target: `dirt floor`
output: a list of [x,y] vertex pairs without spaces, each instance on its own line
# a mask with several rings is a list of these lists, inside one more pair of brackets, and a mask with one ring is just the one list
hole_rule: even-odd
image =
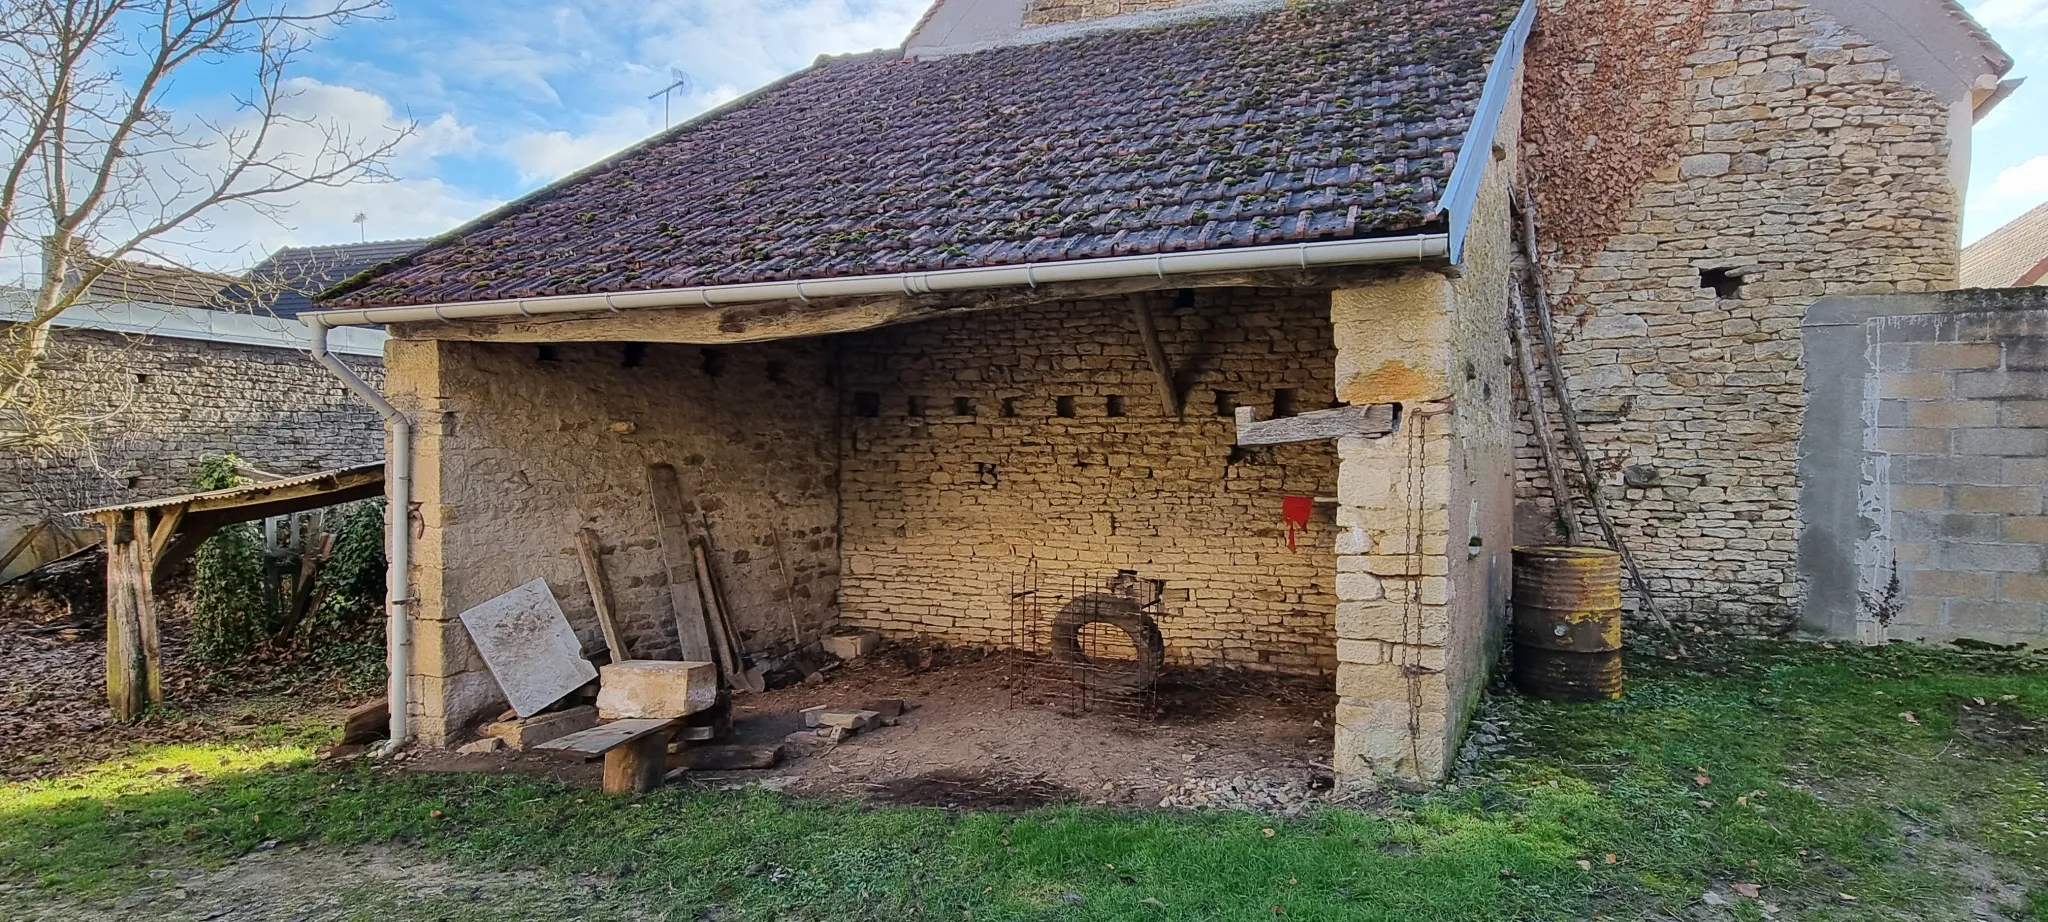
[[[796,793],[853,795],[876,801],[977,809],[1016,809],[1063,801],[1153,807],[1173,803],[1284,807],[1328,786],[1334,692],[1328,682],[1201,670],[1169,670],[1155,697],[1139,709],[1103,705],[1078,712],[1058,684],[1047,684],[1033,664],[1008,656],[956,651],[934,658],[913,648],[890,648],[831,671],[825,682],[735,698],[732,743],[784,745],[784,764],[764,771],[694,773],[689,780],[712,785],[754,783]],[[593,784],[600,775],[596,765],[567,764],[540,754],[418,753],[409,762],[419,771],[513,771]],[[907,708],[897,722],[833,744],[803,726],[802,710],[815,705],[858,706],[880,699],[901,699]]]

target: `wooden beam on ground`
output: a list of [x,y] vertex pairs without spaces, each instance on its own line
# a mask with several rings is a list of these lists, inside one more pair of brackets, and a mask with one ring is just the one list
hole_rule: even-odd
[[1255,407],[1236,407],[1237,444],[1243,446],[1260,446],[1353,437],[1381,437],[1394,432],[1397,408],[1389,403],[1360,406],[1349,406],[1311,412],[1262,422]]
[[650,494],[669,581],[669,591],[683,661],[716,662],[693,557],[691,531],[684,514],[684,497],[677,472],[671,464],[657,463],[648,466]]
[[578,551],[581,564],[589,588],[599,624],[613,663],[627,662],[632,657],[620,633],[613,614],[613,601],[609,585],[603,571],[599,554],[599,539],[594,529],[584,528],[578,531]]
[[1134,316],[1148,359],[1157,379],[1164,412],[1170,418],[1177,418],[1181,415],[1182,403],[1173,366],[1163,346],[1149,299],[1143,296],[1130,298]]

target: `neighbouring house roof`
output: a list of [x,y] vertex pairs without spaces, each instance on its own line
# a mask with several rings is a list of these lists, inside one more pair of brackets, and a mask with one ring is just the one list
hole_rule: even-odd
[[247,273],[248,283],[239,284],[235,293],[239,305],[282,318],[294,318],[301,312],[313,309],[312,296],[375,265],[403,256],[429,242],[423,238],[374,241],[350,244],[279,248]]
[[1961,283],[1964,288],[2022,287],[2048,284],[2048,203],[2044,203],[1962,250]]
[[1509,0],[1353,0],[923,60],[888,52],[823,61],[736,103],[643,143],[325,293],[322,307],[408,305],[951,269],[1389,235],[1444,227],[1439,208],[1504,35],[1521,4]]
[[68,281],[72,284],[96,268],[104,266],[104,271],[85,288],[85,296],[96,300],[152,303],[184,307],[212,307],[221,305],[222,290],[238,281],[232,276],[207,272],[181,267],[165,266],[129,259],[111,258],[82,254],[75,258]]

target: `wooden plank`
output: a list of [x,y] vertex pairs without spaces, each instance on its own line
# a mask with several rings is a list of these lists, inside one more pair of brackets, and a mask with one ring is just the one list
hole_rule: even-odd
[[1259,420],[1256,407],[1236,407],[1237,445],[1252,446],[1282,444],[1350,437],[1381,437],[1394,431],[1396,415],[1394,406],[1387,403],[1361,406],[1349,406],[1305,413],[1296,416],[1266,421]]
[[1553,322],[1549,294],[1537,242],[1537,227],[1534,200],[1525,189],[1518,189],[1518,204],[1521,210],[1525,266],[1534,290],[1539,333],[1563,423],[1567,444],[1578,458],[1589,504],[1610,546],[1620,554],[1644,605],[1672,639],[1675,649],[1682,655],[1686,649],[1683,640],[1673,624],[1663,614],[1652,591],[1643,576],[1635,556],[1622,540],[1607,511],[1599,487],[1598,473],[1583,440],[1570,390],[1560,358]]
[[671,464],[657,463],[648,466],[649,487],[669,579],[669,591],[683,661],[716,661],[693,559],[690,529],[684,514],[684,499],[677,472]]
[[0,571],[4,571],[11,564],[32,545],[34,541],[48,526],[48,521],[39,521],[26,528],[16,542],[4,555],[0,555]]
[[1574,546],[1581,545],[1583,537],[1572,503],[1572,491],[1562,465],[1534,361],[1533,353],[1527,340],[1527,313],[1523,286],[1516,282],[1511,285],[1512,315],[1510,319],[1511,338],[1517,353],[1520,373],[1530,408],[1532,427],[1536,433],[1538,445],[1551,485],[1558,518],[1565,530],[1567,542]]
[[1148,298],[1140,296],[1130,298],[1135,319],[1151,366],[1157,379],[1163,408],[1168,418],[1178,418],[1181,414],[1182,404],[1173,368],[1163,346]]
[[344,715],[342,745],[349,745],[367,743],[389,738],[389,712],[388,699],[380,697],[351,709]]
[[712,647],[727,684],[733,687],[741,687],[741,671],[715,584],[712,579],[705,551],[701,543],[691,545],[707,621],[710,626]]
[[583,528],[578,531],[578,553],[602,633],[613,662],[620,663],[632,659],[614,618],[612,594],[601,565],[598,536],[593,529]]
[[553,739],[535,746],[536,750],[555,751],[588,757],[594,757],[631,742],[670,730],[680,722],[669,718],[634,718],[620,720]]
[[136,510],[133,514],[134,545],[127,559],[133,570],[134,593],[142,654],[143,679],[147,699],[151,705],[161,705],[163,701],[159,622],[155,596],[153,576],[155,553],[147,538],[152,533],[147,510]]
[[153,568],[161,563],[164,552],[170,548],[172,540],[185,514],[184,506],[174,506],[158,512],[158,520],[149,537],[150,559]]
[[605,752],[602,789],[608,794],[641,793],[651,792],[660,786],[666,774],[667,747],[668,741],[666,736],[649,735]]
[[667,761],[670,768],[698,771],[756,770],[775,767],[784,758],[784,747],[780,745],[711,745],[682,747],[669,754]]

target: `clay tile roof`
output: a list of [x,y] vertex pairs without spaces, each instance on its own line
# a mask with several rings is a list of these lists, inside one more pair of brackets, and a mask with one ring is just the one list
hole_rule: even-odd
[[1216,19],[926,60],[883,54],[826,60],[727,108],[661,135],[328,292],[321,306],[384,306],[920,271],[1385,235],[1436,227],[1435,210],[1496,52],[1519,4],[1512,0],[1357,0],[1306,4],[1252,16]]
[[1962,253],[1961,284],[1966,288],[2021,287],[2048,283],[2048,203],[2044,203],[1965,248]]
[[398,239],[328,245],[279,248],[250,270],[247,283],[238,285],[230,294],[237,307],[288,319],[313,308],[311,296],[374,266],[403,256],[426,245],[427,239]]

